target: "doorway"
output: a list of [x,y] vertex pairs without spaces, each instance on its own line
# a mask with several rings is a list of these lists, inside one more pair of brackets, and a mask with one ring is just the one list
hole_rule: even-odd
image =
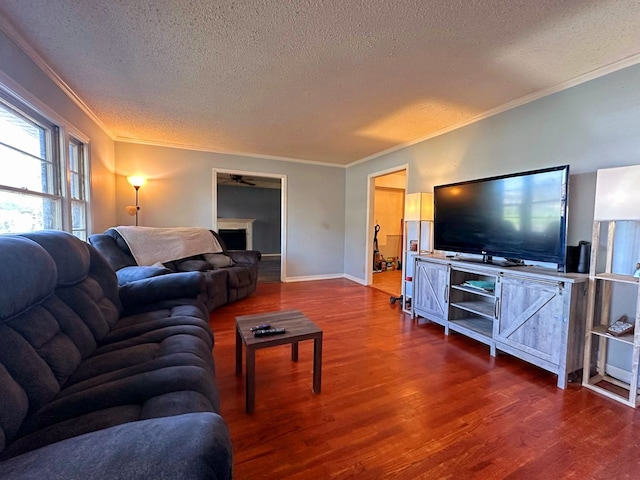
[[389,171],[381,172],[370,175],[369,182],[369,236],[371,240],[371,255],[368,260],[367,275],[367,284],[396,298],[400,297],[402,288],[402,261],[404,204],[407,180],[407,166]]
[[262,255],[259,271],[258,283],[286,282],[286,175],[235,170],[213,169],[212,209],[214,230],[224,234],[235,243],[239,237],[244,236],[246,248],[260,251]]

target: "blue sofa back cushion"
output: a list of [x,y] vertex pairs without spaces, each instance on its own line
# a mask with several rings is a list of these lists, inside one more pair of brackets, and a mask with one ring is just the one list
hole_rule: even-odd
[[89,243],[93,245],[107,258],[108,262],[113,268],[116,271],[129,266],[137,266],[137,263],[131,254],[127,245],[119,234],[114,229],[109,229],[103,234],[94,234],[89,236]]
[[57,273],[54,261],[43,248],[28,239],[19,237],[0,237],[0,286],[0,323],[20,313],[29,308],[34,304],[39,303],[52,294],[56,285]]
[[56,264],[58,276],[57,281],[58,286],[74,285],[86,278],[89,272],[90,260],[90,255],[85,243],[63,231],[49,230],[22,234],[22,236],[35,242],[44,248],[54,260]]

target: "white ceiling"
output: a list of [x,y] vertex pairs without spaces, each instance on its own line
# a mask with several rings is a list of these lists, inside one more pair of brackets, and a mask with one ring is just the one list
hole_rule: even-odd
[[313,161],[345,165],[411,143],[513,104],[600,74],[603,67],[611,70],[640,61],[640,3],[636,0],[235,0],[0,0],[0,26],[44,61],[77,96],[117,140],[176,145],[204,150]]

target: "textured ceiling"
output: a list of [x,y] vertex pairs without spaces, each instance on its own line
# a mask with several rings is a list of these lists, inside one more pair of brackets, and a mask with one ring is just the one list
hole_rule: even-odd
[[16,31],[88,107],[116,139],[175,145],[223,152],[252,154],[340,164],[344,165],[458,125],[507,103],[567,83],[585,74],[640,54],[640,3],[636,0],[405,0],[401,1],[365,0],[247,0],[241,1],[181,0],[0,0],[0,12],[7,31]]

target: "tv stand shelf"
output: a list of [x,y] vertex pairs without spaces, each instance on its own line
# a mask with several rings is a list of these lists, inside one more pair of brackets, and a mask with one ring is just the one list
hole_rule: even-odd
[[[585,328],[583,319],[586,311],[587,274],[559,273],[551,269],[527,266],[507,267],[449,258],[442,255],[416,255],[414,267],[414,300],[412,311],[414,317],[421,317],[444,326],[447,336],[451,331],[465,335],[489,346],[491,355],[495,356],[499,351],[512,355],[558,375],[557,384],[559,388],[566,388],[570,374],[580,369],[582,365]],[[476,285],[486,286],[479,289]]]
[[[468,336],[491,346],[493,327],[493,321],[475,317],[470,317],[468,318],[463,318],[449,321],[448,326],[449,330],[457,331]],[[495,351],[491,354],[495,356]]]
[[480,301],[465,301],[463,302],[452,302],[450,307],[456,308],[492,319],[494,315],[494,307],[486,302]]

